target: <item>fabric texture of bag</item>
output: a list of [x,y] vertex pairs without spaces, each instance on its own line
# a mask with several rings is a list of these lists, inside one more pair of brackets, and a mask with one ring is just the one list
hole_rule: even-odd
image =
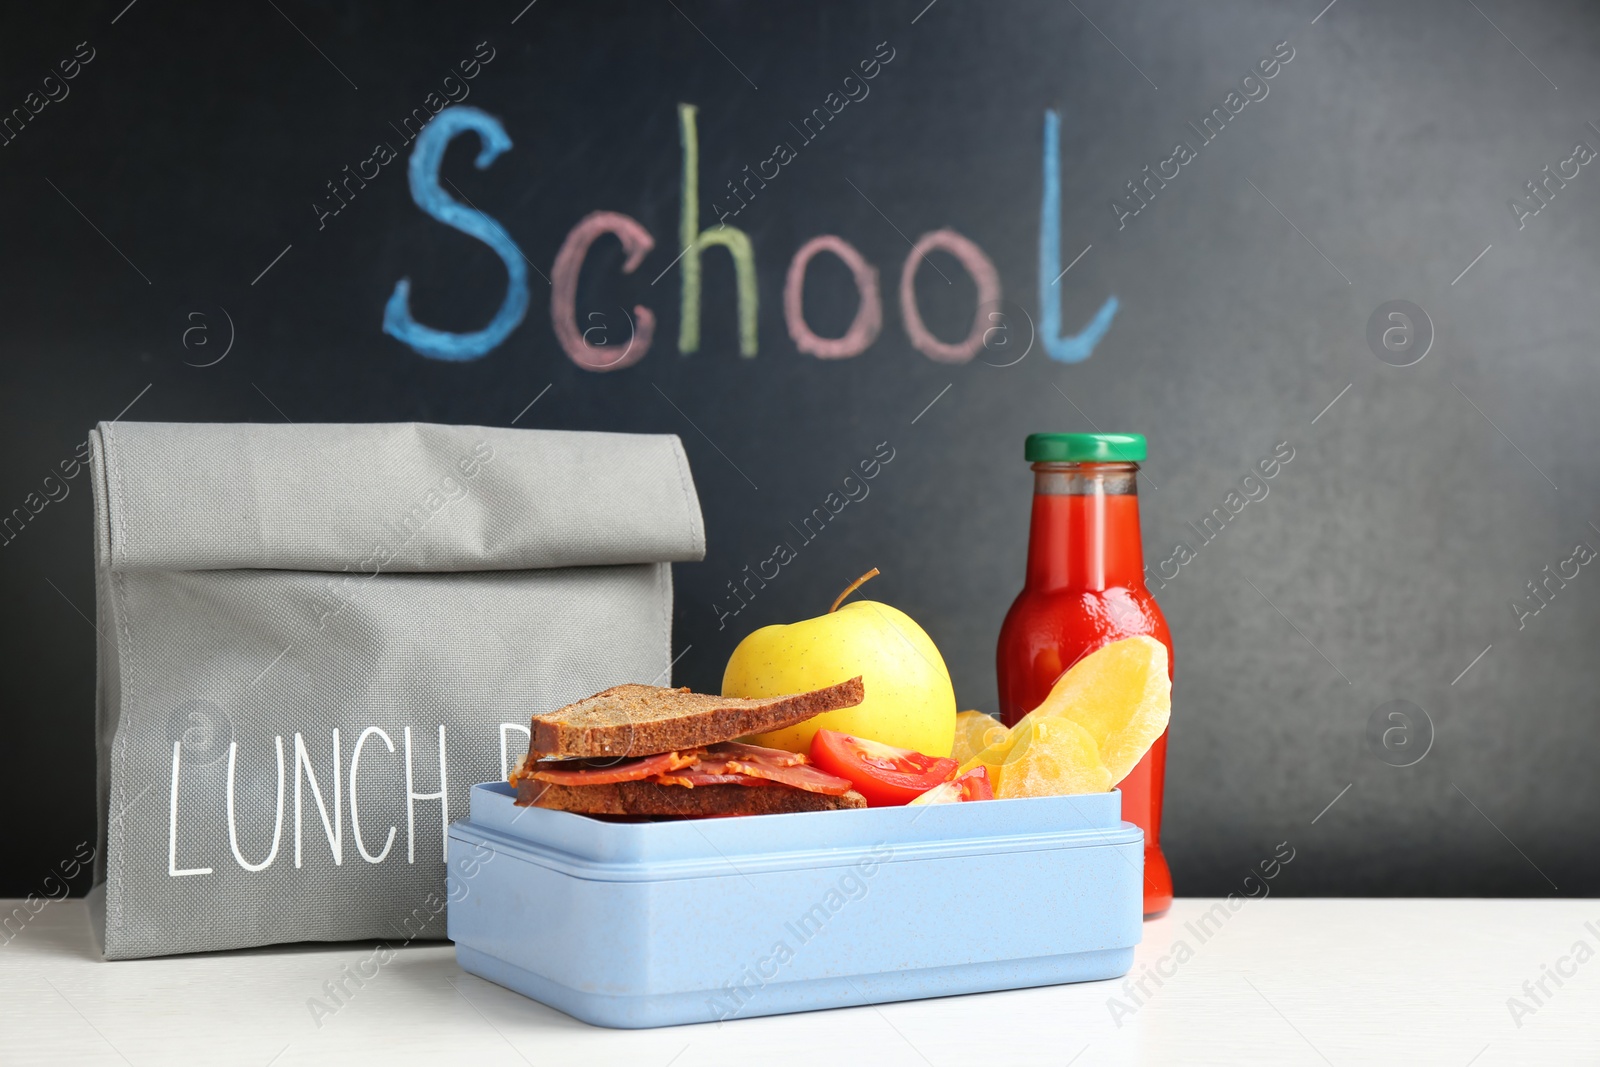
[[310,940],[443,938],[445,929],[445,827],[464,815],[471,785],[502,777],[526,746],[529,716],[622,682],[670,684],[673,562],[704,558],[704,526],[685,454],[677,437],[413,424],[328,425],[103,423],[91,435],[95,497],[98,654],[97,755],[105,956],[116,959]]

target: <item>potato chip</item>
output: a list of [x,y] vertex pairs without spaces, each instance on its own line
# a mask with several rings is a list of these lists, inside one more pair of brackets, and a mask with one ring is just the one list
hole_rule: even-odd
[[1088,731],[1071,720],[1059,717],[1049,717],[1019,724],[1012,732],[1012,743],[1002,762],[1001,781],[995,788],[996,798],[1059,796],[1109,791],[1113,783],[1112,775],[1102,761],[1096,743]]
[[1095,741],[1100,759],[1112,775],[1113,784],[1124,779],[1167,727],[1170,713],[1170,684],[1166,646],[1151,637],[1141,635],[1109,643],[1080,660],[1058,679],[1042,703],[1020,720],[1014,731],[1032,721],[1057,718],[1069,720],[1084,728]]

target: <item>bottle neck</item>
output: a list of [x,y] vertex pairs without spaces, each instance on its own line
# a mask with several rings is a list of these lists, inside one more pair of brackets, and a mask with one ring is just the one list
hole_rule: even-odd
[[1137,463],[1034,463],[1035,481],[1026,582],[1029,587],[1042,590],[1102,590],[1113,587],[1143,588],[1144,580],[1136,484]]

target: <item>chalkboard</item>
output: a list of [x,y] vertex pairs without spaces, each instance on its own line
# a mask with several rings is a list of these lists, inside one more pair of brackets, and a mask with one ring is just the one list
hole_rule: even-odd
[[[95,827],[90,773],[95,640],[85,433],[96,420],[396,421],[678,433],[688,448],[708,524],[707,560],[676,567],[676,681],[715,691],[729,651],[752,627],[819,614],[850,578],[879,566],[871,592],[920,620],[946,655],[962,707],[995,709],[994,638],[1022,576],[1030,485],[1021,439],[1030,430],[1138,430],[1151,442],[1141,491],[1146,558],[1178,650],[1164,838],[1180,894],[1228,894],[1286,841],[1295,858],[1271,885],[1277,894],[1600,894],[1600,729],[1599,421],[1596,100],[1600,13],[1579,3],[1179,0],[577,3],[187,4],[116,0],[15,15],[0,38],[0,301],[6,332],[0,549],[9,709],[1,795],[12,817],[0,894],[32,893]],[[745,583],[782,542],[795,549],[775,579]],[[847,492],[846,475],[877,456],[878,477]],[[1270,456],[1281,462],[1274,479],[1245,481]]]

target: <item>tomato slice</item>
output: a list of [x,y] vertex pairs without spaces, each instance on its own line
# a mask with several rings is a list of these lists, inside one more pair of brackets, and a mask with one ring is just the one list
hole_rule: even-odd
[[954,779],[940,784],[909,802],[913,805],[929,805],[995,799],[986,766],[978,766]]
[[994,800],[994,794],[986,766],[980,765],[955,779],[953,783],[960,787],[960,801]]
[[829,773],[849,780],[870,806],[893,806],[906,804],[919,795],[950,779],[958,767],[957,761],[950,758],[940,758],[827,729],[817,730],[810,749],[810,759],[819,768]]

